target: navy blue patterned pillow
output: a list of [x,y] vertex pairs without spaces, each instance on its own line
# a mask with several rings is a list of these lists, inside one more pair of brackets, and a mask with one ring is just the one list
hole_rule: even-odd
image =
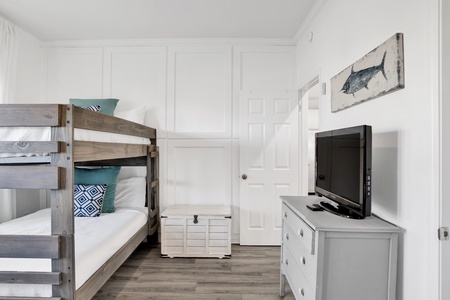
[[106,190],[108,185],[106,184],[100,185],[78,184],[74,186],[74,217],[98,217],[101,213]]
[[81,106],[81,108],[97,112],[100,112],[101,110],[101,106],[99,105],[91,105],[87,106]]

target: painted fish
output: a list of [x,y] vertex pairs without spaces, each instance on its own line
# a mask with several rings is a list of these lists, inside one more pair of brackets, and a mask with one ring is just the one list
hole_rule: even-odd
[[354,97],[354,93],[355,93],[365,87],[366,89],[369,82],[377,73],[381,71],[383,76],[387,80],[384,68],[386,53],[388,51],[385,51],[381,62],[379,65],[370,67],[365,69],[354,72],[352,67],[351,73],[342,87],[341,91],[347,94],[352,94]]

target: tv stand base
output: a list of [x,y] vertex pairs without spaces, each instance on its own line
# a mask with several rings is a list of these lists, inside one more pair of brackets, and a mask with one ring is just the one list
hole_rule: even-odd
[[329,212],[346,218],[355,219],[363,219],[363,217],[359,215],[355,214],[350,210],[343,206],[339,205],[335,206],[328,202],[322,201],[321,200],[320,205],[324,210],[325,210]]

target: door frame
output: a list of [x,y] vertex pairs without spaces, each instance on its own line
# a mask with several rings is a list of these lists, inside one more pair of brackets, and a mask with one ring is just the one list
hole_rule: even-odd
[[[445,100],[450,99],[450,89],[447,84],[450,80],[450,22],[447,20],[450,15],[450,5],[448,1],[438,0],[430,3],[430,9],[431,13],[430,18],[437,15],[438,29],[435,37],[437,49],[431,48],[431,51],[437,52],[437,57],[432,60],[437,66],[436,75],[429,80],[435,79],[436,84],[432,85],[433,92],[437,90],[432,112],[435,120],[433,123],[433,133],[432,137],[438,141],[433,141],[433,155],[437,156],[432,160],[433,164],[433,172],[434,186],[437,191],[433,193],[432,198],[438,198],[437,208],[433,203],[431,209],[433,214],[438,221],[437,227],[450,227],[450,174],[449,170],[450,166],[450,158],[443,153],[449,153],[450,149],[450,107]],[[436,245],[437,249],[433,247],[436,242],[432,241],[432,250],[436,249],[438,254],[437,262],[437,266],[431,265],[430,271],[436,270],[436,275],[433,274],[430,279],[431,286],[433,278],[437,277],[437,289],[439,294],[437,298],[443,300],[448,299],[450,292],[450,286],[446,284],[450,276],[450,241],[442,241],[438,240]],[[436,226],[430,220],[430,231]],[[434,293],[430,293],[431,298]],[[437,260],[433,259],[433,263]]]
[[307,113],[308,109],[307,94],[310,89],[317,85],[318,85],[321,90],[319,97],[319,128],[322,128],[322,106],[323,84],[321,80],[320,72],[317,72],[308,79],[305,84],[301,85],[297,88],[299,97],[298,101],[299,115],[298,129],[299,135],[299,195],[304,196],[308,196],[308,168],[303,167],[308,165],[308,115]]

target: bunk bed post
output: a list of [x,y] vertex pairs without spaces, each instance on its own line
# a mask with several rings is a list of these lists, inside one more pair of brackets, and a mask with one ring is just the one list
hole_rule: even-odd
[[152,144],[148,147],[147,164],[147,201],[149,220],[149,231],[148,242],[151,244],[158,244],[158,230],[159,221],[158,217],[159,213],[159,148],[157,145],[156,131],[155,133],[155,137],[150,140]]
[[51,159],[51,165],[54,167],[60,167],[63,172],[62,176],[61,188],[57,189],[51,190],[50,194],[51,208],[51,234],[60,236],[61,242],[60,257],[57,259],[52,259],[52,272],[61,272],[62,277],[60,285],[53,285],[52,290],[53,296],[61,297],[63,299],[75,299],[75,264],[74,241],[74,210],[73,179],[74,175],[73,144],[73,136],[74,132],[73,121],[73,105],[59,105],[59,113],[61,126],[57,127],[52,127],[51,137],[53,141],[59,141],[63,142],[61,152],[52,154]]

